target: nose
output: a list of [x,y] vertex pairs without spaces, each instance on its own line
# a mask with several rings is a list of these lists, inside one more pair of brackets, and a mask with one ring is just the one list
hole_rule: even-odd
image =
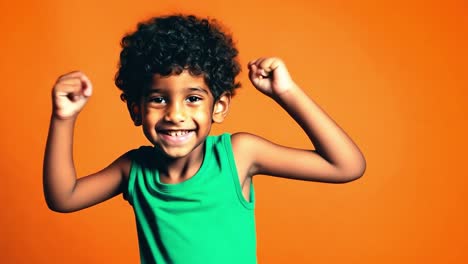
[[182,104],[176,102],[169,104],[169,106],[168,106],[164,117],[165,121],[171,122],[175,123],[184,122],[186,117],[186,112],[183,104]]

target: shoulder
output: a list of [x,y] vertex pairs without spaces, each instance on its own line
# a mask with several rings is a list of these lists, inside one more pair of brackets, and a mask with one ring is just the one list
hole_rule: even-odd
[[121,171],[124,178],[124,179],[128,179],[132,165],[134,162],[143,163],[145,162],[149,155],[152,150],[152,147],[147,146],[143,146],[136,149],[134,149],[130,150],[123,154],[115,160],[113,164],[118,167]]
[[231,135],[231,139],[233,147],[234,148],[236,148],[240,151],[247,151],[251,153],[262,151],[265,145],[269,145],[273,143],[259,136],[250,133],[244,132],[239,132]]
[[240,152],[241,151],[252,153],[260,153],[265,150],[268,149],[268,146],[275,146],[277,145],[268,140],[260,136],[245,132],[239,132],[231,135],[231,139],[233,147],[233,148],[237,148]]
[[261,139],[261,138],[253,134],[245,132],[236,132],[238,133],[233,133],[231,136],[231,140],[233,147],[242,148],[244,148],[248,146],[252,146],[251,144],[256,142]]
[[256,174],[256,164],[259,156],[265,148],[265,144],[269,144],[268,141],[256,135],[249,133],[243,132],[239,132],[231,135],[232,147],[236,162],[238,166],[243,168],[247,174],[251,176]]

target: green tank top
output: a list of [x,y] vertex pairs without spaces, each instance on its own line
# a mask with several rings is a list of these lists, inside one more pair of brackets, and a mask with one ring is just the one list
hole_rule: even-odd
[[186,181],[176,184],[165,184],[160,181],[158,171],[152,167],[149,161],[153,147],[142,147],[132,152],[132,163],[128,183],[128,188],[124,191],[124,196],[134,208],[139,244],[141,263],[174,264],[221,264],[238,263],[247,264],[256,263],[256,237],[254,211],[254,192],[252,184],[251,189],[250,202],[243,197],[233,154],[230,134],[224,134],[219,136],[210,136],[206,138],[204,160],[198,172]]

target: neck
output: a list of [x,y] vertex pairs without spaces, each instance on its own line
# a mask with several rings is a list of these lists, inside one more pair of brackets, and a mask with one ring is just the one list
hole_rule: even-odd
[[203,162],[204,156],[204,146],[200,147],[202,148],[198,148],[188,155],[184,157],[176,158],[169,157],[161,153],[159,153],[163,155],[159,155],[158,162],[159,177],[161,182],[166,183],[179,183],[184,181],[190,178],[196,174],[200,168]]

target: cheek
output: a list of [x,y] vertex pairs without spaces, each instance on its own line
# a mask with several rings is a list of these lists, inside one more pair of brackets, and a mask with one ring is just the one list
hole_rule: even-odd
[[195,120],[199,122],[211,122],[212,118],[212,112],[210,108],[206,107],[202,109],[198,109],[197,111],[194,111],[193,115],[192,115]]
[[153,129],[161,119],[161,114],[155,111],[148,111],[143,113],[142,114],[142,124],[147,130],[149,129]]

